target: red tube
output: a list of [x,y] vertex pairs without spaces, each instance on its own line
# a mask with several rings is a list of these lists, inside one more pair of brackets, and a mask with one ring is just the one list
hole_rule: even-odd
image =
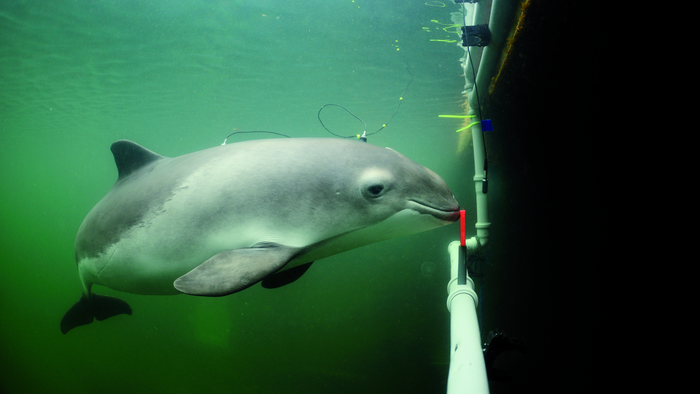
[[462,246],[466,246],[466,229],[465,222],[466,224],[465,214],[465,210],[460,210],[460,232],[461,230],[460,239],[460,245]]

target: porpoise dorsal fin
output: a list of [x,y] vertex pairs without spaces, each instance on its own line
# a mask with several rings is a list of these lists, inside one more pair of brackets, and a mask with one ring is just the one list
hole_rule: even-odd
[[164,157],[134,142],[127,140],[118,140],[111,145],[111,150],[113,154],[118,171],[118,181],[121,180],[133,172],[146,165],[157,160],[163,159]]

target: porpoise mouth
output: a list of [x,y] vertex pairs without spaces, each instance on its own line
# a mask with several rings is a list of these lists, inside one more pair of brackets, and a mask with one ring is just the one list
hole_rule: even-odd
[[440,220],[451,222],[457,221],[460,217],[460,208],[458,203],[454,200],[454,206],[446,208],[442,207],[438,208],[422,202],[414,200],[409,200],[409,203],[412,203],[419,207],[413,207],[411,208],[422,213],[429,214]]

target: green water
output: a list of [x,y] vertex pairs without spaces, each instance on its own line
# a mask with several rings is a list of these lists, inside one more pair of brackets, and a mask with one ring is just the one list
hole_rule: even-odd
[[[162,392],[174,393],[229,392],[331,393],[444,392],[449,356],[449,314],[445,305],[448,270],[446,245],[457,237],[457,224],[425,233],[359,248],[318,262],[297,283],[272,291],[257,286],[225,298],[136,296],[97,287],[99,294],[116,295],[133,306],[133,316],[120,316],[60,334],[59,319],[81,294],[73,253],[74,236],[83,218],[115,181],[117,172],[108,146],[117,139],[131,139],[163,155],[175,156],[221,144],[225,136],[236,130],[270,130],[296,137],[330,137],[317,120],[316,111],[327,102],[345,105],[376,130],[391,117],[412,74],[414,78],[393,121],[368,142],[394,148],[443,176],[462,205],[473,216],[472,154],[456,152],[458,121],[437,118],[439,114],[461,114],[463,79],[458,60],[463,51],[454,44],[434,40],[457,38],[441,29],[457,6],[439,7],[440,2],[347,0],[287,2],[267,1],[75,1],[0,1],[0,179],[3,185],[0,201],[2,257],[0,280],[0,353],[4,364],[0,389],[10,393],[53,392],[88,393]],[[343,111],[330,108],[323,115],[328,127],[345,136],[362,132],[362,125]],[[423,275],[420,268],[426,261],[435,263],[431,275]],[[242,134],[228,142],[266,137]]]

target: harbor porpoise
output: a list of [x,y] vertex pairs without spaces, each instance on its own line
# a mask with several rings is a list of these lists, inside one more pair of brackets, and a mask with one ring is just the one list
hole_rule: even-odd
[[219,146],[171,158],[159,155],[131,141],[119,140],[111,145],[118,172],[117,182],[88,214],[77,231],[75,255],[83,292],[81,298],[64,316],[60,327],[64,334],[75,327],[121,314],[131,314],[131,307],[121,299],[93,294],[92,285],[99,284],[123,292],[148,295],[185,294],[207,296],[222,296],[240,291],[262,280],[263,287],[274,288],[292,282],[301,276],[313,261],[375,242],[431,229],[456,221],[459,217],[459,206],[448,186],[440,176],[393,150],[358,141],[326,138],[282,138],[249,141]]

